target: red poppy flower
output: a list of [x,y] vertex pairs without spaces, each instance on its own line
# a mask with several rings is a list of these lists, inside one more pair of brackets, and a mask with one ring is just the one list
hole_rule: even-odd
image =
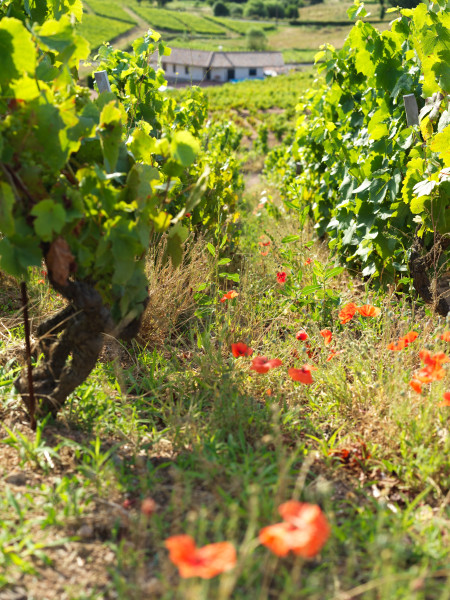
[[300,382],[304,384],[312,384],[313,382],[311,371],[317,370],[317,367],[308,365],[304,365],[300,368],[290,368],[288,371],[289,376],[295,381]]
[[43,279],[39,279],[37,283],[40,285],[46,284],[45,283],[45,281]]
[[232,290],[223,295],[223,296],[220,300],[222,303],[226,301],[234,298],[238,296],[239,294],[234,290]]
[[322,512],[319,506],[290,500],[279,507],[279,512],[284,520],[283,522],[263,528],[259,534],[260,541],[278,556],[286,556],[290,551],[305,558],[312,558],[322,549],[330,534],[330,528],[326,518]]
[[445,392],[443,395],[443,401],[438,404],[438,406],[450,406],[450,392]]
[[262,257],[263,256],[264,257],[268,255],[270,253],[267,251],[262,252],[260,253]]
[[411,331],[406,334],[406,335],[399,339],[402,339],[409,344],[416,340],[418,336],[418,333],[414,331]]
[[253,352],[253,349],[249,347],[244,343],[243,342],[239,342],[237,343],[231,344],[231,347],[233,356],[237,358],[243,356],[251,356]]
[[341,310],[338,315],[338,316],[340,320],[341,324],[345,324],[351,320],[356,312],[357,308],[356,304],[352,303],[347,303]]
[[178,567],[181,578],[186,578],[198,576],[205,579],[209,579],[217,575],[234,567],[236,563],[236,552],[234,546],[229,542],[221,542],[207,545],[201,548],[197,548],[192,537],[187,535],[179,535],[168,538],[165,542],[165,546],[169,549],[169,559]]
[[332,333],[331,331],[327,329],[324,329],[320,331],[320,333],[324,339],[325,345],[329,345],[331,342],[332,337]]
[[277,272],[276,277],[277,275],[277,280],[279,284],[283,284],[286,282],[287,276],[286,272]]
[[304,341],[308,339],[308,335],[305,330],[301,329],[296,334],[296,339],[300,341]]
[[266,247],[271,245],[271,241],[266,241],[268,242],[259,242],[259,245],[262,246]]
[[312,263],[312,259],[310,258],[309,258],[305,261],[305,265],[308,265]]
[[399,351],[405,348],[418,337],[418,333],[414,331],[410,331],[404,336],[399,338],[398,342],[392,342],[388,345],[388,349],[395,351]]
[[374,317],[378,316],[381,312],[381,309],[372,305],[368,304],[356,308],[356,309],[361,316],[364,317]]
[[254,370],[259,373],[267,373],[270,369],[275,368],[282,365],[282,361],[279,359],[269,359],[264,356],[257,356],[252,360],[252,364],[249,370]]
[[440,337],[441,340],[448,342],[450,342],[450,331],[445,331]]
[[420,394],[422,393],[422,387],[421,382],[416,379],[412,379],[409,383],[410,387],[415,391]]
[[327,362],[331,361],[334,357],[342,352],[343,351],[339,351],[331,350],[330,353],[327,358],[326,361]]

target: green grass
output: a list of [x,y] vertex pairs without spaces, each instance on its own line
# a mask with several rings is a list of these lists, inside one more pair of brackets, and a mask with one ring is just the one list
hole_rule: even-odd
[[186,27],[179,18],[179,14],[171,11],[149,7],[142,3],[133,2],[131,6],[134,12],[135,12],[149,23],[149,26],[157,30],[181,32],[185,31]]
[[[7,484],[0,505],[2,530],[0,586],[20,579],[30,595],[35,593],[45,563],[56,566],[65,556],[83,557],[88,548],[100,544],[105,555],[109,553],[112,577],[107,580],[95,555],[88,564],[72,567],[72,576],[82,577],[86,597],[99,599],[111,588],[118,598],[146,598],[149,580],[162,598],[274,598],[317,600],[348,597],[343,592],[363,586],[363,599],[448,599],[450,595],[448,529],[450,515],[444,493],[450,485],[448,467],[449,438],[444,435],[448,409],[437,406],[446,382],[437,382],[421,397],[410,390],[407,382],[417,364],[417,350],[427,344],[433,350],[447,349],[436,338],[442,327],[435,318],[420,321],[408,300],[373,293],[344,273],[326,284],[341,301],[372,302],[383,308],[379,319],[356,319],[344,327],[337,322],[337,306],[324,313],[318,297],[312,295],[293,311],[290,294],[276,282],[275,274],[282,264],[290,281],[302,273],[304,286],[312,282],[313,269],[333,267],[333,261],[320,245],[304,247],[311,235],[308,226],[299,232],[293,217],[279,214],[272,199],[277,192],[268,188],[269,200],[256,214],[252,210],[259,195],[242,205],[242,237],[226,270],[240,270],[239,297],[227,304],[217,302],[225,281],[217,277],[216,262],[200,241],[195,250],[204,256],[204,295],[214,300],[204,314],[174,326],[154,347],[130,346],[117,362],[105,358],[69,401],[56,424],[48,423],[33,434],[19,422],[19,406],[10,394],[12,365],[0,371],[10,422],[0,444],[3,468],[28,474],[27,489]],[[319,558],[302,564],[289,558],[279,560],[257,542],[259,528],[279,520],[276,507],[291,497],[322,505],[333,531]],[[164,549],[164,539],[179,532],[191,534],[199,545],[229,539],[238,550],[238,568],[210,581],[180,580]],[[283,366],[262,376],[249,370],[250,359],[231,357],[230,343],[245,340],[256,353],[283,359]],[[307,330],[317,367],[311,387],[291,381],[286,370],[310,360],[294,334],[300,326]],[[389,352],[385,347],[397,334],[415,328],[420,338],[402,354]],[[364,442],[371,456],[348,467],[330,453],[344,448],[356,453]],[[342,353],[329,362],[319,330],[326,325],[334,331],[333,347]],[[152,518],[139,513],[140,502],[150,496],[158,505]],[[269,256],[261,257],[260,235],[271,240]],[[300,233],[299,243],[282,243],[283,236]],[[152,292],[168,288],[161,273]],[[141,578],[148,568],[152,576]]]
[[85,13],[83,16],[83,20],[79,27],[80,33],[89,41],[92,50],[96,49],[104,42],[111,41],[119,35],[125,33],[134,27],[134,23],[128,22],[124,22],[95,15]]
[[122,9],[121,5],[113,1],[105,0],[90,0],[86,4],[94,11],[96,15],[110,19],[115,19],[126,22],[131,23],[135,23],[131,16]]
[[226,29],[217,24],[210,19],[206,19],[196,15],[185,12],[180,12],[176,14],[180,20],[186,25],[187,30],[201,35],[222,36],[227,34]]

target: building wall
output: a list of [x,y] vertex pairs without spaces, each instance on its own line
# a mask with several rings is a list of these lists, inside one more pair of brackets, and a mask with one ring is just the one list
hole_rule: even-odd
[[[166,76],[169,80],[190,81],[194,81],[195,82],[207,80],[218,82],[228,82],[228,68],[211,68],[209,78],[207,78],[207,69],[200,67],[180,65],[169,64],[162,62]],[[234,69],[234,75],[233,79],[239,80],[257,78],[263,78],[264,76],[262,67],[256,67],[256,75],[249,75],[249,67],[239,67]]]

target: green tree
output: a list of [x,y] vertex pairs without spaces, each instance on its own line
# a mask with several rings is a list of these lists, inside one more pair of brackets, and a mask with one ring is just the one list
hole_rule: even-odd
[[263,18],[267,16],[266,6],[262,0],[250,0],[246,5],[244,13],[246,17],[258,17]]
[[265,49],[267,45],[267,39],[265,34],[263,30],[258,28],[250,28],[247,32],[246,36],[247,46],[249,50],[253,50],[260,51]]
[[229,16],[230,12],[229,9],[225,3],[220,0],[214,4],[213,8],[213,12],[214,16],[218,17],[222,17]]

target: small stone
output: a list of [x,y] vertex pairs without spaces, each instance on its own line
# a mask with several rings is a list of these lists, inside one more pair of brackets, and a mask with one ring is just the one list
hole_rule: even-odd
[[5,479],[6,483],[8,483],[12,485],[20,486],[24,486],[27,482],[27,478],[24,472],[20,471],[16,471],[8,475]]
[[83,524],[78,530],[76,534],[79,537],[84,540],[92,539],[92,538],[94,534],[94,530],[92,526],[88,524]]

